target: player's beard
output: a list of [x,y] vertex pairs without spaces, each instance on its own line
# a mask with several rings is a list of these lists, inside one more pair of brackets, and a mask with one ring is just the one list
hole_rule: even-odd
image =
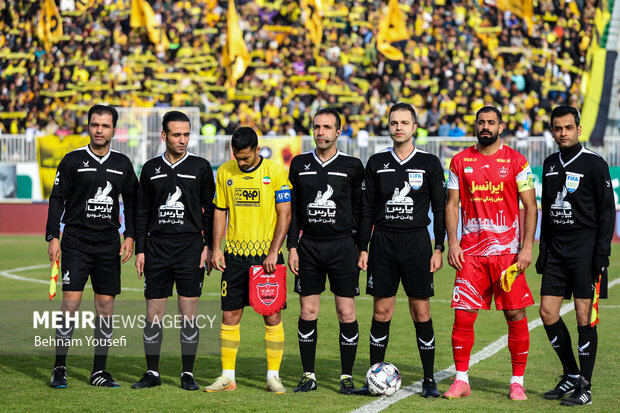
[[[481,130],[477,135],[478,142],[483,146],[487,147],[493,144],[497,141],[499,134],[498,132],[494,133],[488,130]],[[491,133],[491,137],[484,137],[481,135],[483,132],[487,132]]]

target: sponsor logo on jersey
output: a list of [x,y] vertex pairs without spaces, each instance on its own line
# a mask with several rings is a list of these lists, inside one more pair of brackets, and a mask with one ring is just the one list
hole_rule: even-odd
[[304,166],[304,170],[307,171],[310,169],[311,164],[305,164]]
[[572,215],[572,207],[570,202],[566,201],[565,198],[568,192],[568,191],[565,185],[561,191],[557,192],[556,198],[554,202],[550,207],[550,215],[554,224],[570,224],[574,223]]
[[161,172],[161,166],[159,167],[154,168],[155,172],[155,174],[160,174]]
[[327,184],[327,188],[324,192],[319,190],[313,202],[309,203],[307,207],[308,221],[310,223],[335,223],[336,209],[335,202],[330,199],[334,192],[333,188]]
[[408,173],[409,181],[409,185],[413,188],[411,189],[417,190],[422,187],[423,181],[423,173],[419,172],[410,172]]
[[385,209],[385,219],[404,220],[413,220],[413,206],[414,202],[412,198],[407,196],[412,187],[408,182],[404,181],[404,187],[401,189],[397,187],[395,188],[391,199],[386,202]]
[[228,179],[226,183],[229,187],[233,185],[233,181],[232,179]]
[[87,168],[89,167],[89,162],[88,160],[86,161],[82,161],[84,167]]
[[113,199],[109,195],[113,188],[110,182],[106,181],[106,187],[98,187],[94,196],[86,201],[86,214],[87,218],[95,218],[110,219],[112,218],[111,214],[113,207]]
[[178,200],[182,197],[182,190],[177,186],[174,193],[169,193],[166,202],[158,208],[158,212],[159,224],[184,224],[184,204]]
[[234,192],[235,200],[235,205],[240,206],[253,206],[258,207],[260,203],[260,190],[256,188],[236,188]]
[[58,185],[60,180],[60,172],[57,172],[54,183],[54,185]]

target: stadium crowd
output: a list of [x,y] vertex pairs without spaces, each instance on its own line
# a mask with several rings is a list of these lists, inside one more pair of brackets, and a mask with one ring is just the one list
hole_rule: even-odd
[[413,104],[419,112],[421,129],[431,136],[460,136],[473,134],[471,114],[487,103],[499,107],[506,117],[505,136],[543,135],[551,108],[564,103],[581,108],[581,72],[587,68],[587,50],[593,36],[594,4],[598,1],[534,0],[534,24],[529,31],[523,19],[497,9],[494,1],[458,0],[401,0],[411,38],[396,44],[405,54],[404,62],[386,60],[376,49],[377,27],[387,2],[366,0],[324,0],[323,37],[320,47],[312,43],[303,24],[305,14],[298,1],[236,0],[239,21],[253,62],[237,83],[235,96],[230,98],[225,85],[225,69],[221,66],[222,46],[225,42],[227,0],[178,1],[158,0],[150,2],[168,37],[169,45],[151,43],[144,28],[130,28],[131,0],[101,0],[85,11],[72,10],[72,0],[60,2],[64,37],[47,50],[37,36],[40,2],[36,0],[0,0],[0,113],[0,133],[57,134],[84,133],[86,112],[91,105],[102,101],[119,106],[199,106],[203,124],[211,123],[218,133],[231,134],[238,125],[250,126],[263,134],[289,135],[310,134],[311,114],[328,105],[344,114],[343,134],[354,138],[361,128],[373,135],[387,135],[387,109],[398,100]]

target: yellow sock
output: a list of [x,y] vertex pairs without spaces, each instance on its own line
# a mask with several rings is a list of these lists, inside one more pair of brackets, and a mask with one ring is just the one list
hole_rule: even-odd
[[236,358],[240,341],[240,325],[231,326],[222,324],[220,337],[221,341],[221,361],[223,370],[235,370]]
[[279,371],[283,355],[284,343],[284,330],[281,322],[275,326],[269,326],[265,325],[265,344],[268,370],[273,371]]

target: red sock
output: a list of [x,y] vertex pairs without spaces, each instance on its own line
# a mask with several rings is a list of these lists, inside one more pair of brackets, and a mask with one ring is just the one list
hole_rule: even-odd
[[467,371],[469,366],[470,356],[474,341],[474,323],[477,317],[477,312],[470,312],[457,309],[455,312],[455,320],[453,326],[452,338],[453,354],[455,365],[457,371]]
[[512,370],[513,376],[523,376],[525,371],[530,342],[527,318],[517,321],[507,321],[508,327],[508,347],[511,354]]

